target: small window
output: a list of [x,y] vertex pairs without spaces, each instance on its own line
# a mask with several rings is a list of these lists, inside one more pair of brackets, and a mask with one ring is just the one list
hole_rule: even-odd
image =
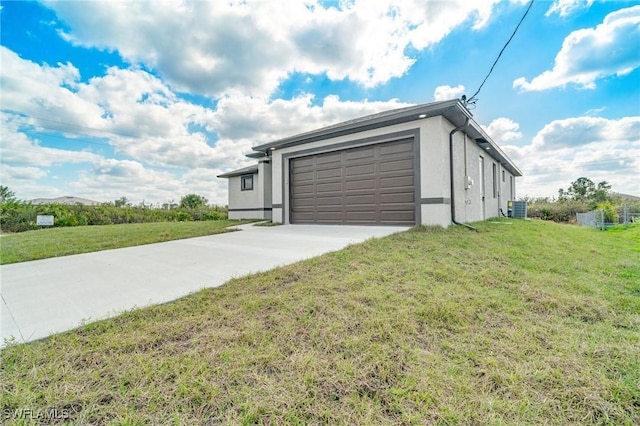
[[505,177],[505,172],[506,171],[502,170],[502,182],[506,182]]
[[241,178],[241,189],[242,191],[253,190],[253,175],[242,175]]
[[498,184],[497,171],[497,167],[495,163],[493,163],[492,166],[492,170],[493,198],[497,198],[497,194],[498,190],[497,186]]

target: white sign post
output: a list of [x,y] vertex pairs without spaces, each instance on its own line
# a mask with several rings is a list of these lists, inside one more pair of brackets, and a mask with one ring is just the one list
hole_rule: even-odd
[[52,215],[37,215],[37,225],[40,226],[53,226],[54,224],[54,216]]

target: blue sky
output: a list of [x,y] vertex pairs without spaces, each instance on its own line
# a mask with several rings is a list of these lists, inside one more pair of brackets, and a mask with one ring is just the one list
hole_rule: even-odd
[[[70,195],[108,202],[125,196],[129,201],[160,204],[178,200],[188,193],[197,193],[220,205],[227,202],[226,181],[215,175],[250,164],[244,156],[255,145],[379,111],[471,95],[475,92],[529,4],[528,0],[438,1],[411,0],[295,1],[232,1],[74,2],[70,1],[0,2],[1,182],[22,199]],[[581,176],[611,183],[615,192],[640,195],[640,1],[537,0],[476,99],[474,117],[525,173],[518,181],[518,196],[553,196]]]

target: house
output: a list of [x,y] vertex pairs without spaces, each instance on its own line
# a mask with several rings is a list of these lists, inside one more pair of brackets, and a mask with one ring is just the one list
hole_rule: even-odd
[[269,219],[279,223],[298,223],[377,225],[438,225],[446,227],[453,223],[473,222],[507,213],[507,202],[515,199],[515,178],[523,175],[519,169],[475,121],[467,108],[457,99],[392,110],[348,121],[253,147],[248,157],[258,160],[255,165],[220,175],[229,180],[229,217]]

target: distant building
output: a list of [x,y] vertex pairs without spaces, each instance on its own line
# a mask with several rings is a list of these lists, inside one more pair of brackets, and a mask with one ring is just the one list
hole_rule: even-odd
[[93,206],[103,204],[100,202],[91,200],[77,197],[69,196],[62,196],[64,197],[50,198],[38,198],[30,200],[31,204],[37,205],[50,204],[55,204],[74,205],[78,204],[88,206]]

